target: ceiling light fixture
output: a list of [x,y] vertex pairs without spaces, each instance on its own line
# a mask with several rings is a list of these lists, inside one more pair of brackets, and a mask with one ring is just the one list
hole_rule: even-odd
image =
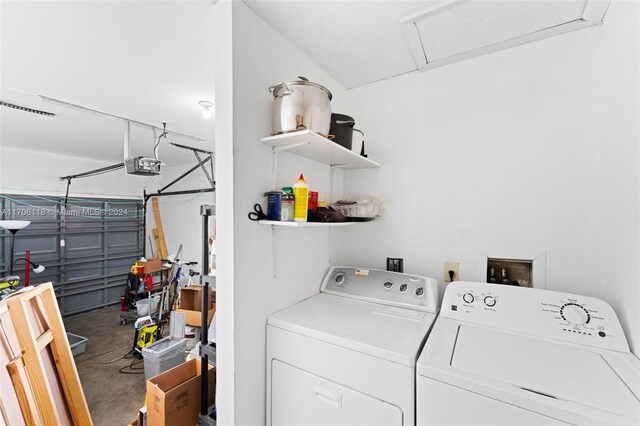
[[203,100],[204,101],[199,101],[198,103],[203,109],[202,113],[202,117],[205,119],[209,119],[212,117],[212,113],[211,109],[213,108],[214,104],[211,102]]

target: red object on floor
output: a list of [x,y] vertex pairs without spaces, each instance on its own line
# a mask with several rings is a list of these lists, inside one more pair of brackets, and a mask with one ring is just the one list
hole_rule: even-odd
[[125,312],[126,310],[127,312],[127,308],[125,304],[125,297],[126,296],[122,295],[120,297],[120,303],[121,311]]

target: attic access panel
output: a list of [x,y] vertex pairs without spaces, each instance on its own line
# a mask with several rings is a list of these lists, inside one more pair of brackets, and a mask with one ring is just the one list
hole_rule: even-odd
[[611,0],[539,1],[489,1],[447,0],[401,19],[418,68],[424,70],[452,63],[590,26],[601,24]]

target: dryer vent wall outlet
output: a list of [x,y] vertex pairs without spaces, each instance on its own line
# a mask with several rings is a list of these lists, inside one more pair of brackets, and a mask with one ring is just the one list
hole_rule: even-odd
[[[457,262],[446,261],[444,264],[444,282],[448,282],[457,281],[460,279],[459,274],[459,263]],[[453,277],[451,278],[450,270],[451,271],[453,271]]]

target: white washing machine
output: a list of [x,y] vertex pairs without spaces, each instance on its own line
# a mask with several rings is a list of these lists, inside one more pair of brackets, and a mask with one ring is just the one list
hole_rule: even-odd
[[415,425],[415,364],[424,341],[436,317],[438,302],[436,280],[419,276],[376,270],[370,270],[347,267],[333,267],[325,277],[318,294],[270,316],[267,327],[267,425],[399,425]]
[[610,424],[615,425],[640,424],[640,360],[631,353],[622,329],[613,309],[603,301],[588,297],[542,290],[482,283],[454,282],[446,288],[440,314],[419,358],[417,369],[417,425],[473,425]]

